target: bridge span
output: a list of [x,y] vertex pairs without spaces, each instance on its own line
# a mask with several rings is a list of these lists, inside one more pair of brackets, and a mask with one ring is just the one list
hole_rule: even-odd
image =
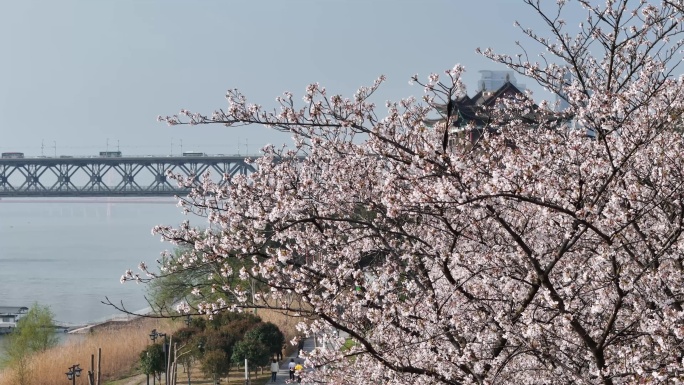
[[140,156],[118,157],[71,157],[49,158],[0,158],[0,197],[94,197],[139,196],[162,196],[185,195],[190,190],[177,187],[176,180],[169,180],[166,175],[168,171],[186,176],[201,175],[208,171],[217,179],[225,175],[247,174],[255,171],[254,167],[246,162],[245,157],[237,156],[210,155],[206,156]]

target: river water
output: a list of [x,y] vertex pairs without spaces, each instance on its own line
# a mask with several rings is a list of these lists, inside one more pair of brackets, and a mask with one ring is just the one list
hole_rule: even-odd
[[[121,314],[111,307],[101,303],[107,297],[113,302],[123,302],[128,309],[138,311],[146,308],[145,285],[133,283],[120,284],[119,279],[127,268],[136,270],[142,260],[152,267],[161,252],[174,246],[160,241],[160,237],[151,234],[152,227],[159,224],[177,225],[186,218],[172,199],[16,199],[2,198],[0,202],[0,306],[31,306],[34,302],[50,306],[57,321],[74,325],[101,321]],[[190,217],[191,223],[201,225],[205,222],[202,218]]]

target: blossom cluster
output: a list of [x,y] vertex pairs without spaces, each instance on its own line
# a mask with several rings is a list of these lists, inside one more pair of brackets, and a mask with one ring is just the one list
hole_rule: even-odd
[[[559,114],[549,104],[518,99],[504,100],[493,109],[486,127],[454,127],[450,108],[441,123],[428,128],[425,122],[439,102],[447,103],[464,94],[460,65],[421,82],[417,76],[411,79],[424,87],[426,98],[388,102],[382,118],[371,97],[384,78],[350,98],[328,94],[318,83],[308,86],[300,108],[290,92],[277,99],[281,110],[268,113],[235,90],[228,92],[228,108],[208,116],[187,112],[162,119],[171,124],[263,124],[292,132],[295,148],[265,147],[252,175],[213,180],[210,175],[183,182],[196,188],[181,203],[186,210],[208,218],[204,230],[185,223],[178,228],[158,227],[156,231],[169,241],[193,247],[173,262],[184,269],[218,266],[210,277],[212,285],[195,293],[204,299],[219,291],[231,294],[234,304],[222,299],[180,308],[210,313],[242,306],[272,307],[308,319],[305,330],[326,338],[326,346],[309,354],[309,364],[319,368],[308,376],[334,384],[392,383],[397,384],[597,384],[681,382],[684,369],[684,238],[684,141],[682,123],[684,80],[671,76],[681,43],[669,41],[682,31],[682,2],[673,1],[655,4],[614,0],[598,7],[582,0],[590,15],[575,38],[564,32],[568,22],[560,17],[570,2],[558,1],[550,14],[538,1],[524,1],[549,22],[555,41],[523,28],[523,32],[565,64],[529,61],[525,56],[499,55],[484,49],[483,54],[537,80],[566,99],[571,107]],[[236,276],[267,286],[255,296],[256,287],[232,286],[228,282]],[[338,332],[345,332],[355,343],[344,350]],[[476,129],[485,133],[474,143],[466,132]]]

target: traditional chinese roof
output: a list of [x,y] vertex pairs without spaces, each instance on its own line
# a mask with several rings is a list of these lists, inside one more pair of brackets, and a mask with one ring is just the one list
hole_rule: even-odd
[[452,111],[451,115],[457,118],[452,122],[452,126],[461,127],[473,122],[477,126],[483,126],[489,123],[491,119],[489,109],[496,106],[497,102],[502,98],[526,97],[520,90],[510,82],[506,82],[498,89],[494,91],[481,90],[472,97],[465,95],[447,104],[436,105],[435,109],[441,116],[435,119],[428,119],[424,122],[429,125],[433,125],[445,119],[442,117],[447,115],[448,106],[451,105]]

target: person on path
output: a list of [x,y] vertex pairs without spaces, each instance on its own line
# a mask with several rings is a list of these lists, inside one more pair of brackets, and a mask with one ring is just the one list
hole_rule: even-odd
[[279,370],[279,365],[275,358],[274,360],[273,358],[271,365],[271,375],[272,373],[271,380],[272,382],[276,382],[276,379],[277,373]]
[[295,369],[296,363],[295,365],[294,359],[291,359],[289,363],[288,362],[289,378],[291,380],[295,380]]
[[300,363],[297,363],[297,364],[294,369],[296,374],[298,384],[299,383],[301,383],[302,377],[301,378],[303,367]]

